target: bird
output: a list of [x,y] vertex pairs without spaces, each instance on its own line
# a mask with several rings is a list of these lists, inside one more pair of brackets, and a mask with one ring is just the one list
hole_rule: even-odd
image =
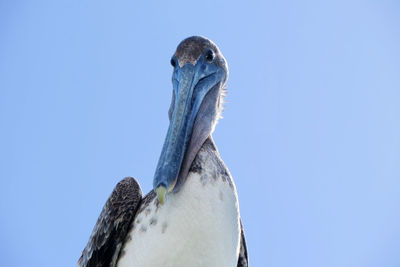
[[153,189],[143,197],[139,183],[132,177],[123,178],[115,187],[103,208],[87,244],[78,261],[78,267],[99,267],[103,266],[122,267],[162,267],[249,267],[249,262],[245,237],[240,215],[238,196],[232,176],[221,158],[212,136],[216,125],[221,116],[228,77],[228,65],[218,46],[208,38],[200,36],[193,36],[182,40],[171,58],[172,72],[172,100],[168,112],[169,126],[153,179]]

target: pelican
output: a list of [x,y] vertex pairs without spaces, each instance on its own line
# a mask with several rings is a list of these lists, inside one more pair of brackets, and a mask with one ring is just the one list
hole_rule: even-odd
[[78,266],[159,267],[249,267],[246,243],[240,216],[237,192],[231,175],[221,158],[212,137],[215,126],[221,114],[226,82],[228,77],[228,65],[216,44],[204,37],[194,36],[186,39],[180,43],[171,59],[173,70],[172,79],[173,87],[171,104],[168,112],[170,123],[153,180],[153,190],[142,198],[142,191],[137,181],[130,177],[124,179],[117,184],[102,210],[87,244],[78,262]]

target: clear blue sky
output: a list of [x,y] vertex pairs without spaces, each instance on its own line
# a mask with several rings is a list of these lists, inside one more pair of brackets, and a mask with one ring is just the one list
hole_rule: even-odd
[[236,181],[252,266],[299,267],[339,267],[400,266],[400,3],[395,1],[250,1],[42,1],[2,1],[0,5],[0,266],[74,266],[88,238],[103,205],[117,182],[125,176],[136,176],[145,192],[150,191],[155,168],[168,125],[167,114],[172,92],[170,58],[180,40],[192,35],[205,35],[218,44],[229,63],[230,73],[224,116],[217,127],[214,137],[221,154]]

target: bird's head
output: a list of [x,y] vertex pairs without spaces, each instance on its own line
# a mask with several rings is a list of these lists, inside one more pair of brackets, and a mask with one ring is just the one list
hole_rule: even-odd
[[185,39],[180,43],[171,59],[171,64],[173,68],[172,80],[173,88],[171,105],[168,113],[170,122],[167,134],[157,166],[153,182],[153,187],[161,204],[163,204],[167,193],[178,190],[186,178],[193,160],[204,142],[212,133],[221,113],[225,86],[228,76],[228,69],[226,61],[216,45],[210,40],[203,37],[196,36]]

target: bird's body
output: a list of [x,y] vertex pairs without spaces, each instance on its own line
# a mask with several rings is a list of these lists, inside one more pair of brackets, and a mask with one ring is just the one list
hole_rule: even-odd
[[240,241],[240,227],[237,194],[230,176],[226,171],[220,159],[211,142],[206,142],[203,146],[198,155],[184,185],[180,188],[179,192],[170,195],[164,205],[159,205],[155,194],[150,194],[146,206],[141,207],[133,222],[133,227],[128,236],[132,237],[127,240],[117,266],[121,267],[144,266],[185,267],[189,266],[218,267],[227,266],[236,267]]
[[184,40],[178,47],[171,61],[174,68],[173,79],[173,96],[169,112],[170,124],[153,181],[154,189],[143,198],[139,184],[132,178],[126,178],[117,185],[104,207],[87,244],[78,263],[79,267],[116,267],[248,267],[247,249],[240,217],[237,193],[233,180],[227,168],[221,159],[211,135],[220,116],[228,71],[226,61],[215,44],[204,37],[192,37]]

